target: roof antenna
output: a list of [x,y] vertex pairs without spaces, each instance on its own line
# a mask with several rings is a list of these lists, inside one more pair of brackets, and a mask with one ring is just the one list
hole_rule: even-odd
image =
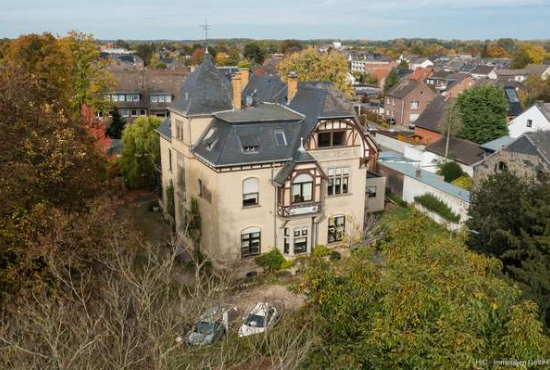
[[306,153],[306,151],[304,147],[304,141],[303,137],[301,137],[300,148],[299,146],[298,151],[302,153]]
[[207,19],[205,19],[205,23],[202,25],[199,26],[204,30],[205,34],[205,54],[209,54],[208,47],[208,32],[211,28],[211,25],[208,24]]

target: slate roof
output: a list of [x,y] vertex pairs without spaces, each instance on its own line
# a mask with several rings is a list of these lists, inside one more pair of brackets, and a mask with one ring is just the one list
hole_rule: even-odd
[[541,112],[550,123],[550,103],[536,103],[537,106]]
[[[479,162],[485,158],[485,151],[477,144],[469,141],[451,137],[449,141],[449,146],[448,157],[453,159],[458,162],[469,166]],[[444,156],[446,147],[447,137],[443,137],[425,148],[426,150],[440,156]]]
[[415,126],[425,129],[436,132],[441,132],[442,124],[445,112],[445,108],[450,100],[443,96],[438,96],[432,101],[420,115],[415,122]]
[[171,142],[171,121],[169,117],[163,121],[163,122],[156,131],[163,137],[167,140]]
[[287,85],[277,76],[273,75],[266,75],[252,74],[247,85],[242,93],[243,100],[246,104],[246,97],[251,96],[254,103],[265,102],[278,103],[282,103],[286,102]]
[[266,122],[298,121],[302,120],[304,116],[281,105],[265,103],[254,107],[252,107],[238,111],[224,111],[215,113],[216,117],[230,123]]
[[233,108],[232,100],[233,96],[231,82],[212,62],[210,55],[206,53],[203,63],[194,71],[189,75],[183,87],[181,95],[174,103],[171,108],[187,116],[202,115],[206,115]]
[[415,90],[421,83],[420,81],[411,79],[403,79],[388,91],[387,96],[389,96],[400,99],[403,99]]
[[529,132],[524,134],[525,136],[531,143],[534,146],[541,157],[546,163],[550,164],[550,131],[539,131],[535,132]]
[[[299,83],[299,88],[289,104],[274,104],[264,103],[237,111],[216,112],[214,119],[198,141],[193,150],[195,154],[213,166],[218,167],[251,163],[280,162],[292,161],[297,162],[310,159],[308,154],[299,154],[300,138],[307,138],[314,129],[321,118],[354,118],[355,114],[352,104],[346,101],[343,96],[331,83],[321,82]],[[275,137],[275,131],[284,131],[287,146],[278,146]],[[245,153],[242,148],[248,144],[258,147],[258,151],[254,153]],[[209,135],[211,129],[215,130]]]
[[[273,115],[283,118],[279,120],[263,119],[256,120],[252,119],[248,120],[239,118],[242,116],[254,118],[261,117],[261,112],[267,111],[265,106],[247,108],[253,112],[243,111],[234,111],[222,114],[218,114],[205,131],[192,151],[213,166],[219,167],[252,163],[280,162],[292,160],[301,136],[301,127],[300,123],[304,118],[281,106],[275,106],[279,112]],[[276,141],[275,132],[284,132],[287,146],[279,146]],[[258,146],[257,152],[247,153],[243,151],[243,146]],[[282,110],[287,110],[290,114],[283,117]],[[269,107],[269,111],[275,107]],[[293,115],[294,119],[289,118]]]

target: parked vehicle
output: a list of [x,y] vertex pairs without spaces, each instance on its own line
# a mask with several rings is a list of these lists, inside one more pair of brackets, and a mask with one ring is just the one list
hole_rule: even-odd
[[187,334],[187,343],[190,345],[194,345],[198,346],[211,344],[223,336],[228,331],[229,321],[228,314],[231,309],[236,309],[236,307],[226,306],[217,306],[208,309],[202,314],[194,325],[192,330]]
[[268,303],[259,303],[244,317],[243,323],[239,329],[238,334],[239,337],[243,337],[251,335],[265,332],[272,328],[277,322],[279,313],[275,307]]

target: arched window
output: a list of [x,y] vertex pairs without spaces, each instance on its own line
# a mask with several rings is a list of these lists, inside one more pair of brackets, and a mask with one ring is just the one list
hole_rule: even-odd
[[295,178],[292,184],[292,202],[295,203],[312,202],[313,179],[310,175],[306,174],[301,174]]
[[241,257],[246,258],[256,256],[261,254],[261,229],[258,227],[251,227],[244,229],[241,233]]
[[248,178],[243,181],[243,207],[253,206],[259,204],[259,182],[258,178]]

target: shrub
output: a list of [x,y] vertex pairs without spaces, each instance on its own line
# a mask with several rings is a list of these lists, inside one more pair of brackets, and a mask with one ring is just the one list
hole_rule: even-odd
[[444,177],[444,181],[450,183],[463,175],[463,173],[462,169],[459,164],[453,161],[448,161],[450,162],[446,162],[439,165],[438,174]]
[[330,254],[330,260],[334,261],[342,259],[341,258],[341,254],[337,251],[332,251]]
[[436,213],[446,220],[457,223],[460,222],[460,216],[453,212],[449,207],[449,206],[439,199],[431,194],[427,193],[425,194],[414,198],[416,202],[423,206],[427,209]]
[[287,270],[293,267],[294,265],[294,261],[292,260],[285,260],[281,265],[281,270]]
[[276,271],[280,270],[282,266],[285,261],[285,259],[281,252],[277,248],[273,248],[271,251],[260,256],[255,259],[256,263],[260,266],[269,271]]
[[326,246],[322,245],[316,245],[314,249],[313,248],[312,256],[317,257],[324,257],[330,255],[330,251]]
[[451,182],[451,184],[466,190],[470,191],[472,187],[472,179],[468,174],[464,173],[464,174],[455,180]]

